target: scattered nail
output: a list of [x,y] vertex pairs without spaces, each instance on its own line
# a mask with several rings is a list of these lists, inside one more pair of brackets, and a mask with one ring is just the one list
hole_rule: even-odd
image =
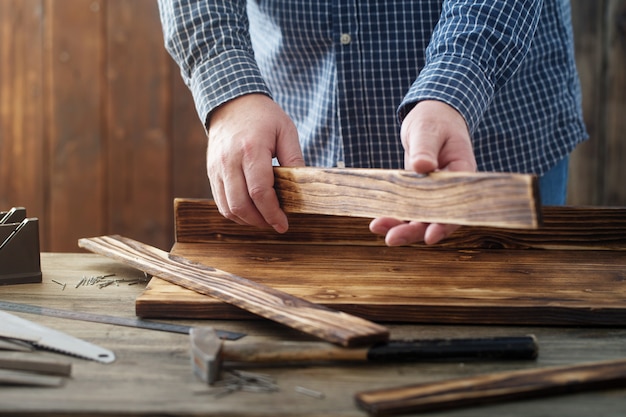
[[300,386],[295,386],[294,389],[297,392],[304,395],[319,399],[323,399],[325,398],[325,394],[323,392],[307,388]]

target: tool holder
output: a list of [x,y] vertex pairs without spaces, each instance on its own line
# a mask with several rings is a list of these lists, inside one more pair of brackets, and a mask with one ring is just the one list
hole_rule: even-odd
[[0,285],[27,283],[42,283],[42,276],[40,262],[39,229],[37,218],[26,218],[26,208],[20,207],[15,207],[5,212],[0,212]]

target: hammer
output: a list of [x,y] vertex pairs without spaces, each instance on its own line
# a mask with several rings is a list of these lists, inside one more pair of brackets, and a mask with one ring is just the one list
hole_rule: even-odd
[[190,330],[191,352],[191,362],[194,373],[206,383],[212,384],[218,380],[221,364],[226,361],[248,363],[277,364],[300,364],[322,362],[415,362],[431,360],[445,360],[494,359],[523,360],[536,359],[538,352],[536,336],[442,339],[430,339],[415,341],[391,341],[361,348],[346,348],[323,342],[275,342],[243,343],[223,342],[212,327],[195,327]]

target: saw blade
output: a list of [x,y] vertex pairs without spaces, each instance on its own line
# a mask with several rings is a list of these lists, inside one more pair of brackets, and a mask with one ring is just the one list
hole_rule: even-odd
[[0,310],[0,334],[2,337],[26,341],[37,347],[73,356],[96,361],[103,363],[112,363],[115,359],[115,354],[109,350],[67,334],[27,320]]

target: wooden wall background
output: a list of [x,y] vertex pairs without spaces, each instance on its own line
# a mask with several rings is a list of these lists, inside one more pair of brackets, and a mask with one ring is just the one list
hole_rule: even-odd
[[[76,240],[81,237],[120,233],[167,250],[173,242],[173,197],[211,197],[204,168],[205,137],[188,91],[181,81],[178,71],[164,50],[156,2],[151,0],[0,0],[0,210],[23,205],[30,216],[40,218],[41,251],[78,251]],[[583,83],[585,115],[592,140],[580,147],[572,158],[568,203],[578,205],[626,206],[626,4],[626,0],[572,0],[579,68]]]

